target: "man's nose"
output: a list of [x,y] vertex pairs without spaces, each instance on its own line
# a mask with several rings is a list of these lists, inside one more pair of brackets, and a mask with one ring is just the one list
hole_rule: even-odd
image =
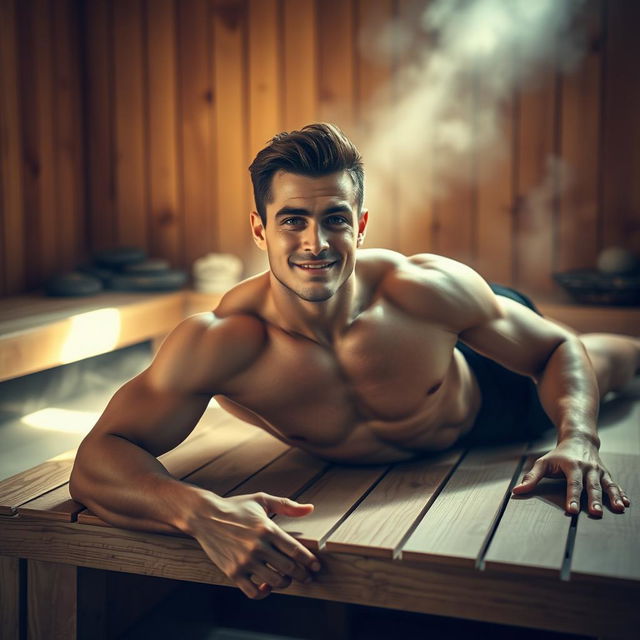
[[315,255],[318,255],[329,247],[327,236],[321,225],[309,224],[304,232],[303,245],[303,249]]

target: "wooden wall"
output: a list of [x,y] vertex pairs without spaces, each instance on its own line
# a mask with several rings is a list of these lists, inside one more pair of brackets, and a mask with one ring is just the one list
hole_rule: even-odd
[[[37,288],[52,272],[72,268],[96,250],[119,245],[138,245],[185,268],[208,251],[233,252],[244,258],[248,273],[264,265],[250,239],[247,216],[251,201],[247,167],[254,155],[274,133],[316,120],[333,120],[360,142],[367,135],[367,105],[382,86],[391,105],[397,94],[398,70],[404,61],[391,54],[375,63],[357,47],[361,27],[404,15],[410,20],[427,0],[0,0],[0,295]],[[635,0],[589,0],[584,16],[590,34],[589,51],[577,69],[566,77],[550,69],[536,89],[515,94],[505,110],[503,128],[508,154],[498,166],[485,167],[482,157],[468,155],[469,183],[453,184],[445,198],[428,197],[416,208],[400,170],[378,201],[369,203],[374,221],[368,243],[408,252],[435,251],[469,262],[489,278],[535,290],[550,290],[552,271],[593,265],[600,248],[618,243],[640,253],[640,40],[636,32],[640,19],[640,3]],[[533,229],[526,198],[545,181],[548,156],[560,157],[574,169],[570,188],[552,192],[542,228]],[[430,159],[425,151],[425,181]]]

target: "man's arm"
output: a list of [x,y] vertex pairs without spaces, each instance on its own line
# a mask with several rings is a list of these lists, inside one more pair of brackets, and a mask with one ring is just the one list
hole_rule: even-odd
[[173,478],[156,458],[184,440],[202,415],[212,394],[224,392],[225,384],[249,366],[263,347],[264,337],[261,324],[252,318],[242,316],[219,321],[209,313],[184,321],[167,339],[149,368],[126,384],[115,394],[96,425],[80,446],[70,481],[71,495],[108,522],[117,526],[162,532],[181,531],[196,538],[212,561],[251,598],[265,597],[273,587],[286,587],[292,578],[306,582],[310,576],[308,569],[318,561],[309,551],[270,520],[268,514],[306,515],[313,507],[260,493],[226,499]]

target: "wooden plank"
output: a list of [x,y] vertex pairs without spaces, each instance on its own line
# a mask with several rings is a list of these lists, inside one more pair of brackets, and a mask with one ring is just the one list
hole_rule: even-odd
[[85,245],[86,232],[84,210],[84,166],[82,150],[83,136],[83,124],[81,82],[80,28],[76,3],[72,0],[64,0],[55,3],[55,9],[52,13],[53,45],[53,66],[54,160],[56,168],[58,222],[57,227],[58,254],[55,267],[60,270],[72,270],[86,257],[87,249]]
[[85,43],[85,82],[84,89],[86,121],[85,131],[87,156],[87,210],[90,250],[97,251],[110,248],[116,245],[116,215],[114,125],[113,97],[115,89],[113,82],[113,26],[112,3],[108,0],[97,0],[83,4],[83,27],[86,34]]
[[[532,573],[559,577],[563,566],[564,556],[571,525],[572,517],[565,513],[566,495],[566,479],[544,478],[532,493],[519,496],[512,495],[484,557],[483,568],[515,571],[520,575]],[[539,455],[528,456],[520,478],[531,469]]]
[[141,0],[114,0],[113,6],[114,68],[114,104],[116,159],[115,164],[116,191],[117,243],[123,245],[147,248],[147,169],[145,161],[146,108],[144,94],[145,81],[143,69],[143,43],[144,33]]
[[313,512],[303,518],[276,516],[273,521],[299,540],[306,546],[315,550],[321,549],[327,539],[344,518],[377,480],[384,474],[388,467],[384,466],[369,466],[365,467],[332,467],[297,498],[297,502],[314,504],[315,508]]
[[0,196],[2,253],[0,263],[3,276],[0,280],[0,292],[5,296],[24,290],[26,284],[24,259],[25,247],[25,213],[23,195],[23,170],[21,136],[22,118],[19,103],[18,50],[17,34],[16,5],[14,0],[0,2]]
[[214,224],[216,214],[213,205],[214,167],[212,157],[214,143],[212,125],[214,98],[210,76],[211,43],[208,27],[209,14],[207,0],[189,0],[178,2],[178,76],[179,120],[180,124],[178,150],[179,156],[181,195],[180,203],[184,219],[184,264],[191,266],[195,260],[218,247]]
[[[394,608],[411,611],[590,635],[617,635],[630,638],[640,624],[640,612],[637,606],[640,590],[637,585],[618,584],[614,581],[606,585],[577,581],[563,582],[534,575],[524,580],[509,573],[479,572],[474,569],[406,562],[348,554],[321,554],[323,569],[309,585],[293,584],[285,590],[286,594]],[[185,537],[155,534],[50,521],[30,526],[20,519],[8,518],[0,528],[0,545],[4,553],[82,566],[212,584],[230,584],[229,580],[210,562],[195,540]]]
[[75,457],[75,450],[70,450],[46,461],[30,469],[18,473],[0,482],[0,515],[12,515],[20,505],[64,484],[68,481]]
[[554,210],[557,205],[558,181],[562,176],[564,165],[558,162],[555,144],[558,123],[556,116],[557,87],[551,69],[547,67],[541,75],[547,82],[534,89],[520,91],[517,103],[516,182],[514,277],[515,284],[529,291],[549,292],[555,287],[550,275],[553,270],[553,250]]
[[[250,237],[247,220],[248,213],[252,206],[248,168],[250,162],[248,122],[249,116],[247,80],[248,55],[246,48],[248,9],[245,2],[226,0],[216,0],[213,16],[214,67],[213,72],[213,82],[216,98],[215,131],[216,144],[214,149],[218,190],[216,196],[216,233],[218,250],[238,255],[245,261],[255,259],[255,249],[250,249]],[[252,269],[245,264],[245,275]],[[277,133],[273,130],[269,135]]]
[[637,34],[637,26],[640,22],[640,4],[632,1],[617,2],[609,1],[606,6],[606,24],[604,84],[602,165],[601,241],[603,247],[618,245],[640,253],[640,183],[637,179],[640,169],[640,121],[637,116],[640,109],[640,85],[637,81],[638,61],[640,57],[640,40]]
[[27,614],[28,618],[28,638],[50,638],[54,639],[75,638],[77,629],[77,568],[68,564],[62,564],[30,560],[28,564],[28,578],[27,582],[28,596]]
[[325,471],[328,466],[327,463],[299,449],[289,449],[289,450],[227,494],[230,496],[252,494],[260,491],[276,496],[283,496],[295,499],[297,495],[306,485]]
[[176,89],[176,71],[175,6],[173,0],[160,0],[146,6],[147,42],[146,55],[148,115],[148,152],[147,159],[149,176],[150,254],[168,259],[172,265],[183,266],[182,223],[178,202],[177,129],[176,104],[178,100]]
[[[0,380],[12,378],[102,353],[168,333],[183,319],[184,298],[181,292],[165,294],[105,294],[80,302],[67,300],[65,304],[60,303],[60,307],[72,308],[72,304],[88,305],[90,310],[67,314],[61,318],[20,331],[16,327],[28,320],[28,315],[11,318],[1,324],[0,339]],[[45,309],[44,316],[48,307],[46,298],[42,298],[42,307],[35,297],[26,296],[27,307],[34,300],[36,308]],[[59,308],[58,303],[53,302],[51,308]]]
[[315,0],[283,0],[283,62],[284,66],[283,83],[283,128],[288,131],[300,128],[317,120],[318,98],[317,71],[317,39],[315,27]]
[[[581,512],[578,522],[575,541],[571,558],[571,580],[591,580],[602,578],[613,578],[617,580],[627,580],[637,585],[640,578],[640,512],[636,504],[626,509],[624,513],[616,513],[607,508],[606,500],[602,518],[592,518]],[[640,466],[640,454],[618,454],[603,452],[602,459],[615,480],[619,482],[633,501],[640,495],[640,478],[637,473]]]
[[413,462],[396,464],[393,467],[349,516],[327,540],[325,548],[329,552],[363,553],[369,556],[394,557],[402,542],[416,521],[429,506],[463,454],[462,450],[453,450],[441,455]]
[[51,519],[69,522],[74,521],[78,513],[84,508],[82,504],[75,502],[70,495],[68,482],[62,486],[21,505],[17,510],[20,517],[44,519]]
[[185,481],[223,496],[230,492],[250,477],[266,466],[288,449],[288,445],[263,432],[258,433],[232,450],[227,452],[202,468],[186,477]]
[[573,73],[561,77],[560,149],[561,158],[568,164],[569,174],[565,185],[559,194],[556,270],[561,271],[578,268],[593,268],[596,263],[599,246],[599,175],[602,170],[600,152],[600,129],[601,107],[602,48],[599,44],[603,37],[601,20],[603,5],[602,0],[590,0],[579,15],[576,27],[588,35],[588,46],[586,54],[579,67]]
[[471,450],[457,468],[454,474],[402,549],[402,560],[439,561],[450,565],[475,566],[480,557],[485,544],[492,532],[515,473],[520,463],[520,459],[525,445],[518,445]]
[[56,270],[58,257],[57,234],[58,213],[56,199],[56,171],[53,149],[53,46],[51,30],[51,9],[48,0],[29,0],[18,3],[20,38],[20,82],[21,92],[23,159],[23,188],[27,233],[25,251],[29,257],[25,262],[27,287],[32,288],[38,286]]
[[20,623],[21,615],[20,562],[19,558],[13,558],[0,556],[0,637],[8,639],[21,638],[21,627]]
[[354,124],[355,51],[354,32],[354,9],[352,0],[324,0],[317,4],[317,22],[319,101],[319,116],[322,121],[331,122],[339,126],[349,135],[351,128]]

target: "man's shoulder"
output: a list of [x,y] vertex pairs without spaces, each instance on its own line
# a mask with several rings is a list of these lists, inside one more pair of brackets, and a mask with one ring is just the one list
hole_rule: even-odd
[[403,256],[393,268],[389,270],[381,284],[381,293],[395,305],[410,314],[444,324],[454,330],[461,330],[468,322],[495,314],[495,298],[490,288],[484,279],[470,267],[458,261],[436,254],[422,253],[411,256]]

